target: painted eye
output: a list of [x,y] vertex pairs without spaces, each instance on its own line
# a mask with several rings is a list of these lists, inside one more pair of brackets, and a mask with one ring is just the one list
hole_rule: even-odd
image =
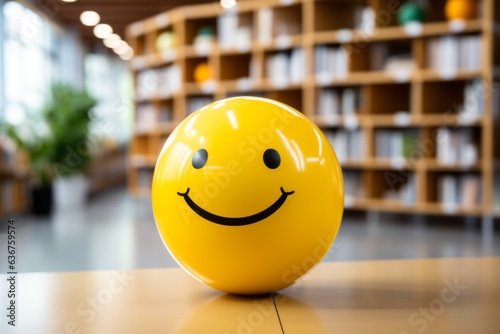
[[263,160],[266,166],[270,169],[275,169],[280,165],[281,159],[279,154],[276,150],[272,149],[268,149],[264,152],[263,159]]
[[208,158],[208,152],[204,149],[199,149],[193,156],[192,161],[192,165],[195,169],[199,169],[205,166],[206,163]]

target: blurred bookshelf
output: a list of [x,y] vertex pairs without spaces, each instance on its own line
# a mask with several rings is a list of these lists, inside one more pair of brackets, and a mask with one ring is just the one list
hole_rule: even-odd
[[[477,1],[478,15],[475,19],[448,22],[444,15],[446,0],[427,1],[427,22],[398,26],[397,11],[405,1],[377,0],[258,0],[239,1],[237,9],[225,10],[217,3],[179,7],[128,26],[126,36],[135,54],[129,65],[135,79],[135,128],[127,166],[129,192],[137,196],[150,196],[151,179],[157,156],[170,133],[189,114],[205,104],[227,97],[246,95],[262,96],[279,100],[301,111],[322,129],[336,151],[343,169],[345,181],[345,205],[347,209],[440,215],[489,216],[500,217],[500,149],[497,82],[500,76],[500,6],[492,0]],[[199,73],[207,74],[207,80],[199,80]],[[200,31],[213,31],[205,37]]]

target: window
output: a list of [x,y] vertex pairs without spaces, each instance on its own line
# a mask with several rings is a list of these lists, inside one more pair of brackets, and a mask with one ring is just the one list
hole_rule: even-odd
[[3,54],[4,112],[3,116],[6,121],[15,124],[21,124],[29,114],[38,112],[43,105],[51,82],[57,78],[56,70],[58,62],[58,33],[52,24],[30,9],[17,2],[9,1],[3,4],[1,15],[4,26]]

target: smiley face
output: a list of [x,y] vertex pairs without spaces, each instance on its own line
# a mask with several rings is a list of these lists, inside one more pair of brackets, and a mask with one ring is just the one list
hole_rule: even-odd
[[[287,192],[280,186],[281,195],[272,205],[261,211],[252,215],[243,217],[226,217],[214,214],[203,209],[192,200],[189,195],[189,187],[184,193],[177,192],[178,195],[184,197],[186,203],[196,214],[205,219],[214,223],[227,226],[242,226],[255,223],[267,218],[277,211],[285,202],[288,196],[294,194],[294,191]],[[281,159],[279,153],[273,149],[269,149],[264,152],[263,160],[266,166],[271,169],[277,168],[280,164]],[[193,155],[192,164],[194,168],[199,169],[203,167],[206,163],[208,158],[208,152],[204,149],[200,149]]]
[[185,119],[169,137],[159,156],[153,177],[152,196],[155,219],[161,236],[171,254],[186,271],[199,280],[219,290],[240,294],[264,293],[279,290],[293,283],[316,265],[328,251],[338,231],[343,211],[343,186],[341,170],[332,148],[319,129],[301,113],[286,105],[269,99],[249,97],[239,97],[219,101],[202,108]]

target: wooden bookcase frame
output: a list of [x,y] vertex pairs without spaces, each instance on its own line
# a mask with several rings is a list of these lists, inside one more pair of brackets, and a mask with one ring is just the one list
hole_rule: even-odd
[[[346,199],[346,208],[350,209],[438,215],[500,217],[500,210],[493,207],[494,173],[500,171],[499,122],[493,115],[493,88],[500,75],[500,40],[499,36],[500,6],[492,0],[479,1],[482,18],[465,21],[458,29],[444,19],[445,0],[431,1],[433,10],[417,34],[397,25],[397,11],[405,1],[383,0],[326,1],[318,0],[258,0],[238,2],[237,14],[253,18],[253,34],[251,46],[248,50],[222,49],[215,42],[209,54],[200,56],[192,45],[193,32],[203,24],[208,23],[217,29],[217,17],[225,12],[218,3],[184,6],[132,24],[126,29],[126,37],[136,54],[129,64],[134,76],[146,69],[153,69],[172,64],[178,65],[184,75],[196,57],[204,57],[212,67],[216,84],[214,90],[207,92],[184,77],[179,91],[167,97],[157,94],[145,99],[136,100],[136,104],[149,103],[158,110],[161,103],[172,103],[174,115],[171,122],[156,124],[146,131],[135,131],[129,152],[128,169],[129,191],[136,196],[150,196],[149,185],[139,184],[139,173],[146,172],[152,174],[158,154],[164,141],[179,122],[187,116],[187,101],[192,96],[205,95],[217,100],[228,96],[261,93],[296,107],[322,128],[346,128],[346,121],[341,115],[334,124],[316,114],[317,92],[323,87],[315,81],[314,51],[317,45],[339,45],[347,52],[349,59],[349,72],[345,78],[329,82],[326,87],[360,86],[365,100],[364,111],[356,116],[359,127],[364,131],[365,159],[342,162],[343,169],[360,171],[367,198]],[[482,51],[481,67],[477,70],[459,70],[452,78],[444,78],[437,71],[427,68],[426,59],[429,38],[457,34],[473,34],[481,37]],[[435,150],[434,130],[441,126],[476,128],[479,134],[479,162],[471,166],[441,165],[429,151]],[[433,88],[458,86],[474,79],[483,80],[485,92],[483,116],[471,123],[462,124],[458,115],[442,110],[444,104],[425,98]],[[422,145],[430,145],[415,161],[407,160],[403,166],[395,167],[393,163],[376,158],[374,150],[375,132],[382,128],[418,128]],[[447,208],[436,201],[436,175],[467,172],[480,174],[482,205],[466,208]],[[306,61],[306,77],[302,83],[276,88],[265,77],[265,59],[269,53],[303,47]],[[401,43],[410,50],[416,69],[403,75],[396,76],[385,70],[371,70],[366,62],[368,49],[376,43]],[[262,45],[257,37],[260,8],[271,8],[279,19],[300,20],[300,34],[292,34],[284,41],[275,37],[270,44]],[[385,171],[403,176],[413,172],[416,182],[416,201],[412,206],[379,197],[386,185],[383,175]],[[233,78],[229,68],[222,69],[221,60],[237,61],[238,57],[245,60],[251,59],[259,64],[258,75],[250,87]],[[352,28],[354,20],[353,12],[358,4],[373,7],[376,14],[376,28],[370,33]],[[168,57],[155,51],[154,41],[159,31],[170,29],[175,32],[180,45],[170,52]],[[403,125],[395,120],[394,111],[382,112],[395,101],[381,101],[392,89],[403,94],[403,101],[396,99],[397,105],[408,105],[410,116]]]

